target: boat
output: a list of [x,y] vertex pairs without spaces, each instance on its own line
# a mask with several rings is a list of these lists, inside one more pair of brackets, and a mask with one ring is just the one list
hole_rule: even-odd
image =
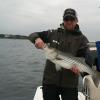
[[[43,100],[42,91],[42,86],[38,86],[36,90],[35,96],[34,96],[33,100]],[[85,96],[82,92],[78,92],[78,99],[81,100],[85,100]],[[61,100],[61,96],[60,95],[60,100]]]

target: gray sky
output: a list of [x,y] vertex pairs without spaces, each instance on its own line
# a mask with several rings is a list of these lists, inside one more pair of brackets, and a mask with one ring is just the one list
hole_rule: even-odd
[[59,25],[61,22],[62,24],[62,19],[63,13],[66,8],[73,8],[77,11],[78,15],[79,23],[81,29],[83,33],[87,36],[90,41],[100,40],[100,0],[0,0],[0,33],[7,34],[19,34],[28,35],[33,32],[41,31],[51,29],[55,29],[60,26]]

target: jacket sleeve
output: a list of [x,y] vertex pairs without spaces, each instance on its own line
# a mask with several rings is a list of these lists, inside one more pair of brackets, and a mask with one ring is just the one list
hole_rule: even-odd
[[91,54],[91,52],[89,48],[89,45],[86,44],[89,43],[88,39],[83,35],[82,39],[81,40],[81,44],[78,50],[77,55],[79,57],[84,57],[85,59],[85,61],[91,68],[94,62],[94,60]]
[[83,35],[81,38],[81,39],[80,43],[81,41],[80,46],[78,50],[77,55],[79,57],[85,57],[86,52],[89,48],[90,47],[86,44],[89,43],[88,39]]
[[35,41],[37,38],[41,38],[46,44],[49,40],[48,35],[49,37],[49,31],[43,31],[41,32],[37,32],[31,33],[28,37],[29,40],[33,43],[35,43]]

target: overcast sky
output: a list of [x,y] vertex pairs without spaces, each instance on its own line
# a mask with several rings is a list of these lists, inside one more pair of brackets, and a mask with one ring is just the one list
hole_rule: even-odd
[[100,0],[0,0],[0,33],[7,34],[19,34],[28,35],[33,32],[41,31],[51,29],[55,29],[60,26],[59,25],[61,22],[62,24],[62,19],[63,13],[66,8],[72,8],[76,10],[78,14],[79,24],[82,32],[87,36],[90,41],[100,40]]

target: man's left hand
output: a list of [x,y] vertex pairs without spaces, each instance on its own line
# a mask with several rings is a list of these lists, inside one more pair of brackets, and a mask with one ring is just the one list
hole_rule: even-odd
[[75,66],[77,65],[73,65],[71,69],[70,70],[76,74],[79,74],[80,72],[80,70]]

